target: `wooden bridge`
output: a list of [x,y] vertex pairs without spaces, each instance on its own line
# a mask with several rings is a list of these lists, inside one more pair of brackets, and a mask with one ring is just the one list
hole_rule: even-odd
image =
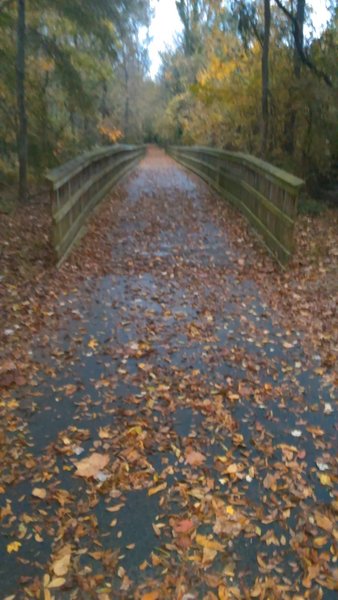
[[[241,210],[257,232],[267,248],[281,265],[286,265],[293,251],[294,245],[294,225],[299,194],[304,184],[302,180],[255,157],[241,153],[230,152],[204,147],[182,147],[176,146],[167,148],[168,153],[176,160],[202,177],[223,196]],[[62,262],[84,230],[84,225],[91,212],[117,181],[133,169],[146,152],[146,146],[116,145],[91,151],[50,172],[47,177],[50,187],[53,225],[52,232],[52,241],[57,263]]]

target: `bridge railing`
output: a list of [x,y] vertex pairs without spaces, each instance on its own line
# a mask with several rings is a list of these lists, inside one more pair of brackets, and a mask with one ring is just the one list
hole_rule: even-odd
[[294,249],[294,224],[297,213],[297,206],[299,194],[304,185],[302,180],[253,156],[242,153],[223,151],[210,148],[194,146],[190,147],[170,146],[167,151],[173,158],[198,174],[214,187],[227,199],[240,209],[263,239],[268,249],[281,265],[286,265]]
[[84,224],[92,210],[118,180],[128,172],[132,170],[145,153],[145,146],[114,145],[93,150],[59,167],[48,172],[46,178],[50,188],[50,193],[52,216],[52,245],[55,251],[56,261],[60,264],[66,257],[74,244],[84,231]]

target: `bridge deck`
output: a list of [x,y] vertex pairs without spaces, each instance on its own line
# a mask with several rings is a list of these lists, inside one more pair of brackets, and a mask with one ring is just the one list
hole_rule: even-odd
[[[333,462],[334,432],[330,391],[305,357],[298,334],[285,330],[250,277],[250,266],[233,229],[228,232],[228,209],[212,190],[160,152],[153,150],[122,186],[111,229],[103,233],[110,236],[112,260],[107,268],[109,274],[83,283],[83,287],[62,299],[59,332],[42,332],[35,342],[35,354],[40,366],[34,386],[17,392],[17,399],[28,399],[35,404],[22,435],[30,445],[21,444],[15,481],[10,482],[3,498],[11,500],[10,511],[3,518],[0,571],[3,597],[29,598],[28,588],[35,598],[139,598],[152,599],[245,598],[250,591],[260,598],[292,598],[297,592],[306,599],[309,588],[322,587],[325,598],[333,598],[332,514],[330,510],[332,481],[328,472]],[[6,544],[19,540],[19,552],[6,552]]]

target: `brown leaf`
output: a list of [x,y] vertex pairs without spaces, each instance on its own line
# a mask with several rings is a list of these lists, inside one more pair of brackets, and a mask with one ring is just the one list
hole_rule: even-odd
[[275,491],[277,490],[276,479],[277,481],[277,476],[270,473],[267,473],[267,474],[263,481],[263,486],[267,489],[272,489],[270,490]]
[[72,396],[77,390],[77,386],[74,384],[68,384],[64,387],[65,395],[68,397]]
[[56,576],[61,577],[67,574],[70,565],[71,559],[71,546],[68,544],[62,548],[57,554],[57,556],[54,561],[52,565],[53,572]]
[[77,469],[76,475],[87,478],[94,477],[98,474],[98,472],[102,469],[108,464],[109,460],[109,456],[97,453],[92,453],[91,455],[79,461],[74,463]]
[[206,459],[205,455],[197,451],[192,450],[188,451],[187,449],[186,456],[186,463],[191,465],[192,466],[198,466],[202,465],[205,461]]
[[194,525],[193,521],[189,519],[184,519],[186,520],[177,521],[174,523],[173,528],[176,534],[177,533],[186,533],[192,530],[194,526]]
[[321,513],[316,511],[315,513],[315,517],[316,523],[320,528],[330,533],[332,531],[333,527],[333,522],[325,515]]

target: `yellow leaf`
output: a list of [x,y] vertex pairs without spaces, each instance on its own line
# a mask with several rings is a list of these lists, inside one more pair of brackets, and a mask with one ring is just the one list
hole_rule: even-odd
[[13,552],[18,552],[22,544],[21,543],[17,541],[13,541],[7,545],[7,551],[9,554]]
[[62,550],[58,552],[58,556],[54,562],[52,566],[54,573],[57,577],[61,577],[67,574],[70,565],[71,557],[71,546],[67,545]]
[[160,595],[159,591],[155,591],[157,590],[150,592],[147,593],[142,595],[141,600],[159,600],[160,596]]
[[34,488],[32,492],[32,495],[40,499],[45,499],[47,494],[47,492],[45,489],[41,488]]
[[219,600],[229,600],[229,596],[226,588],[224,585],[220,585],[218,589],[218,596]]
[[44,592],[44,600],[52,600],[52,597],[47,587],[46,589],[45,587]]
[[112,436],[111,435],[109,431],[109,428],[100,427],[99,430],[99,435],[100,439],[108,439]]
[[215,558],[217,554],[217,550],[212,549],[205,547],[203,549],[203,553],[202,564],[204,565],[212,563]]
[[238,465],[235,463],[233,463],[229,465],[224,472],[225,473],[232,474],[237,473],[238,469]]
[[324,485],[332,487],[332,483],[331,478],[328,474],[324,473],[318,473],[318,477],[322,485]]
[[98,345],[98,341],[94,338],[92,338],[88,343],[88,347],[94,350],[95,350]]
[[148,489],[148,496],[151,496],[158,493],[163,490],[166,489],[167,485],[167,483],[165,482],[155,487]]
[[48,585],[48,589],[53,589],[61,587],[66,581],[66,579],[62,577],[57,577],[53,579],[52,580]]
[[125,504],[123,503],[116,505],[112,507],[110,507],[106,509],[108,512],[113,512],[111,513],[117,512],[125,506]]
[[314,546],[318,548],[323,546],[327,544],[328,540],[329,539],[325,536],[320,536],[322,537],[318,537],[314,538]]
[[222,551],[224,550],[224,546],[215,540],[211,540],[209,539],[205,536],[198,534],[197,534],[196,538],[196,542],[200,545],[205,548],[212,549],[210,550]]
[[230,515],[234,515],[235,512],[233,507],[230,505],[226,507],[226,513]]

